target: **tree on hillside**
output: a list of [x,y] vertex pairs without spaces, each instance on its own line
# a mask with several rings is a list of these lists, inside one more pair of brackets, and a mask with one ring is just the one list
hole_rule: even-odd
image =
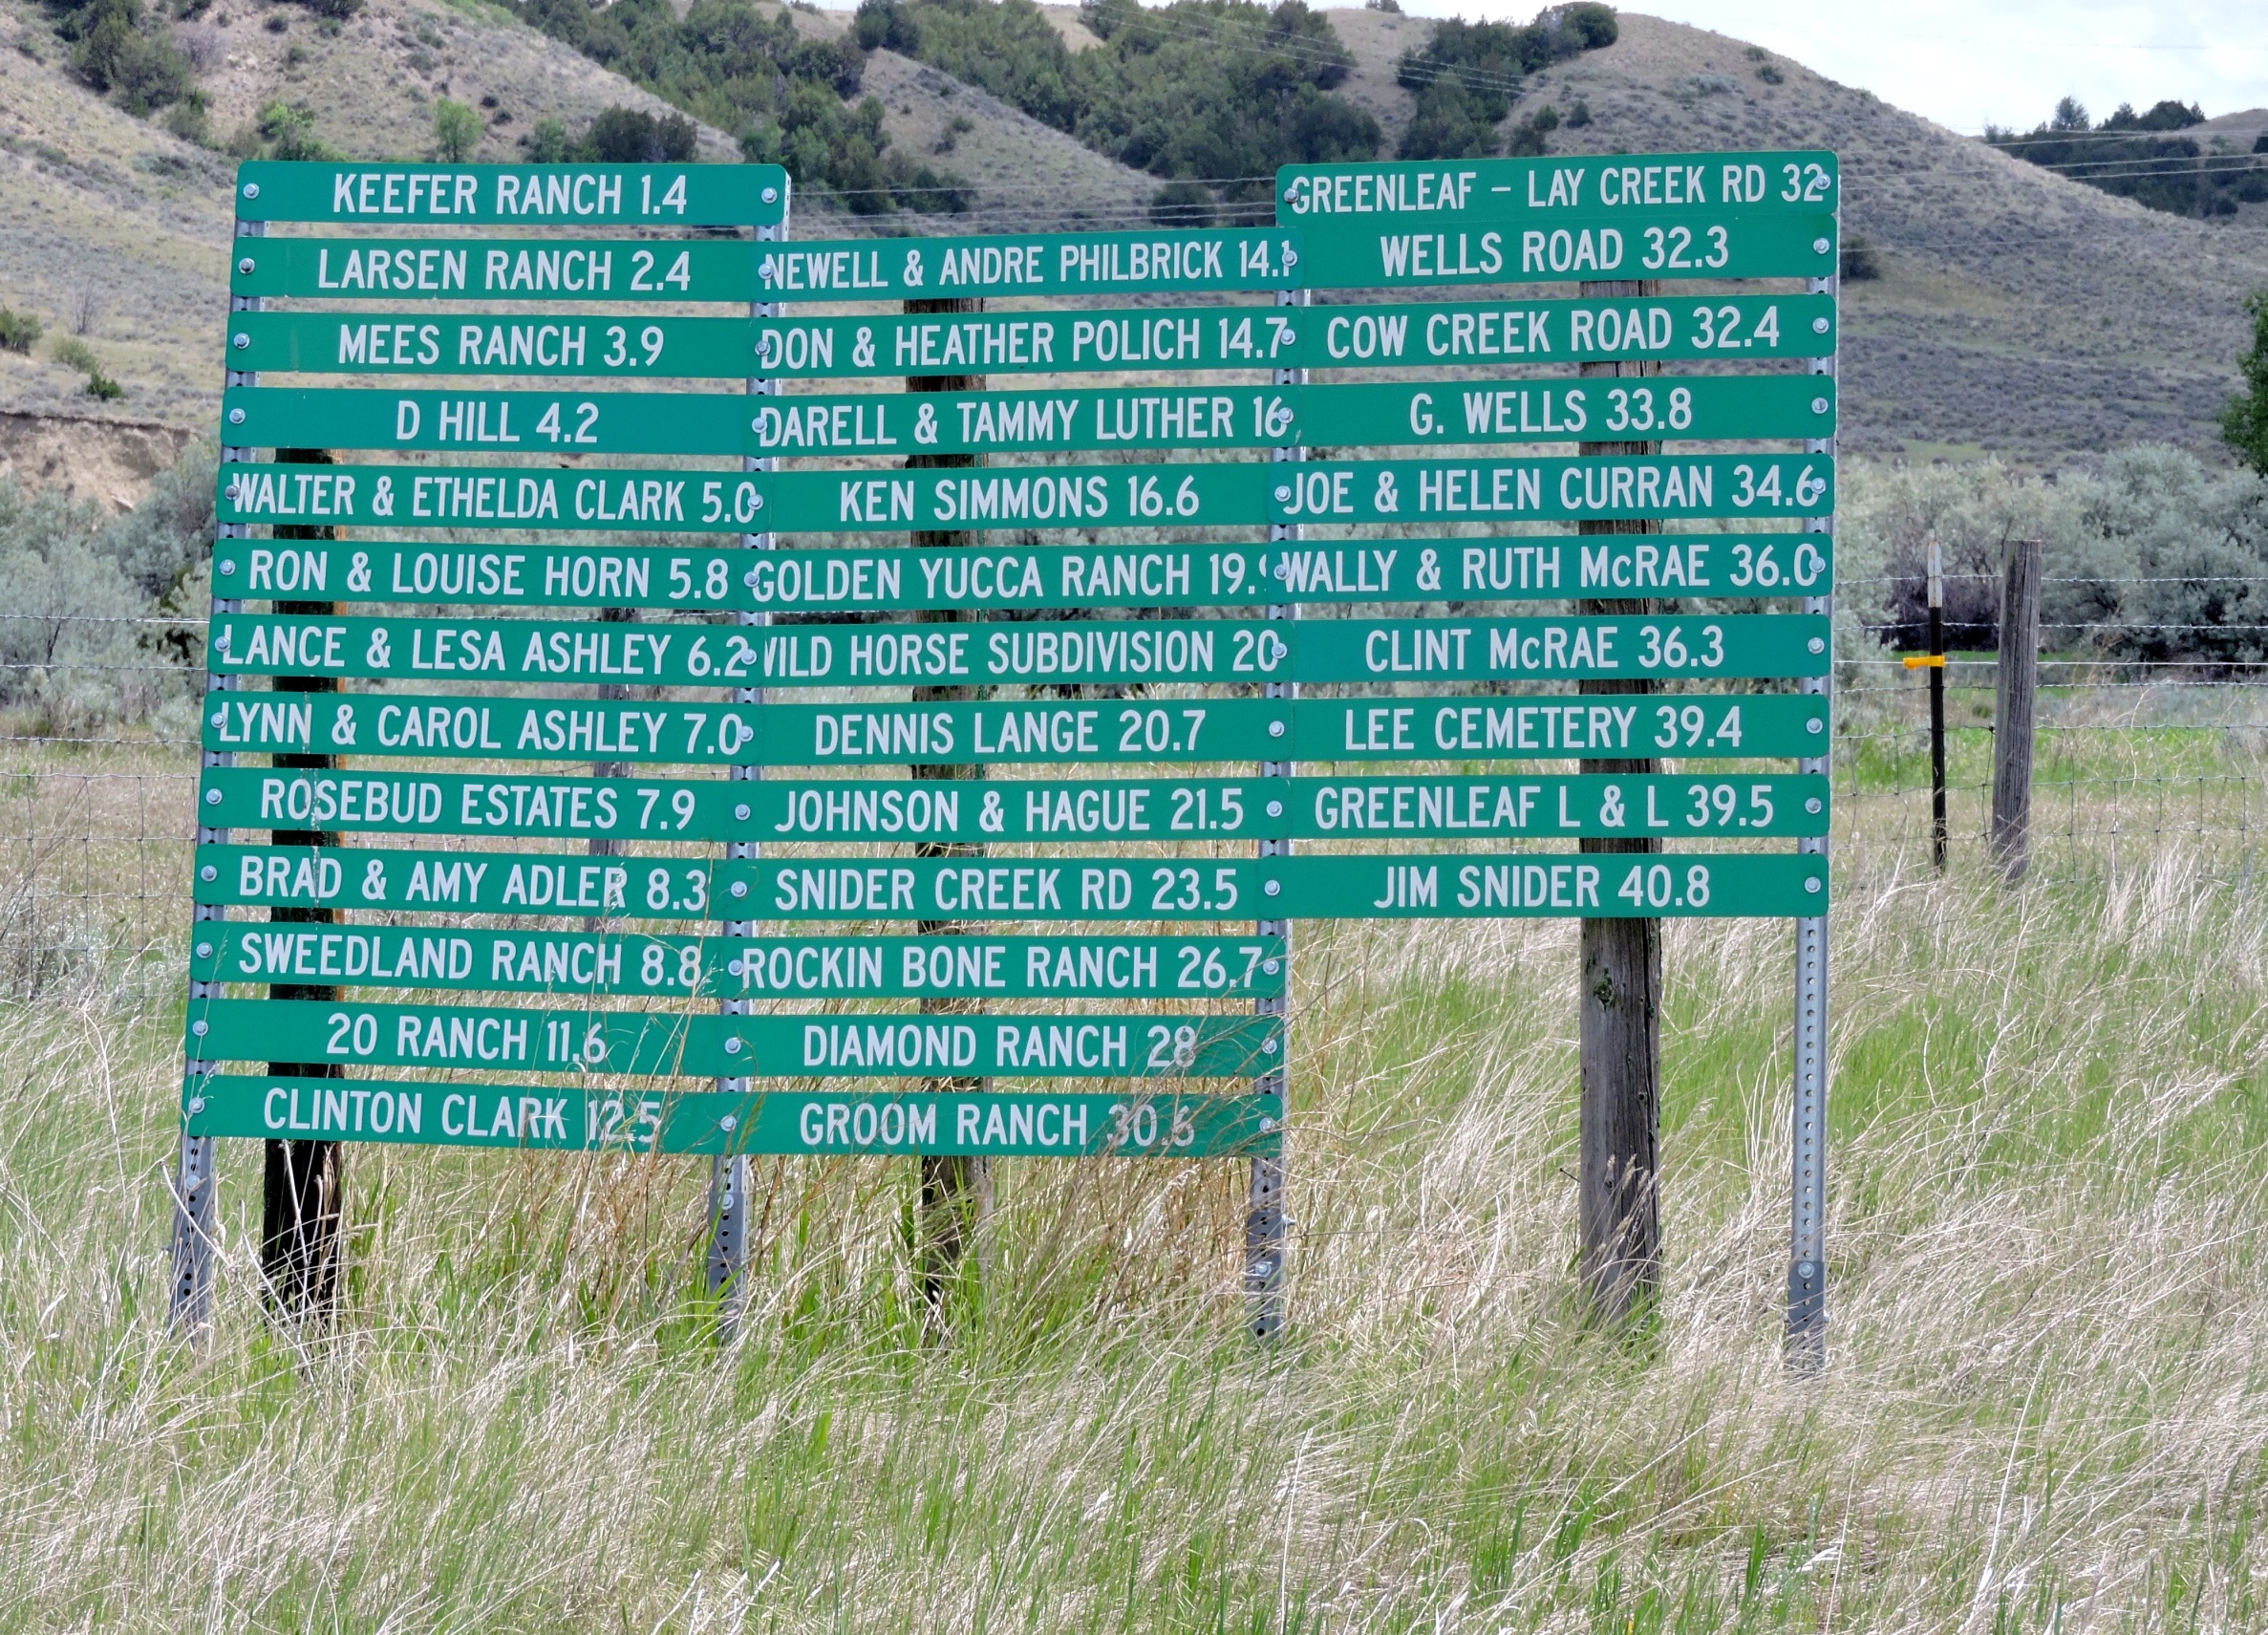
[[2252,346],[2238,358],[2238,366],[2245,389],[2230,399],[2221,416],[2223,439],[2240,459],[2263,476],[2268,476],[2268,290],[2248,295],[2243,305],[2254,320]]
[[480,116],[467,104],[442,97],[437,100],[434,109],[434,128],[437,158],[444,162],[460,163],[467,161],[478,147],[483,131]]
[[2087,109],[2073,97],[2060,98],[2050,118],[2026,134],[1987,125],[1984,140],[2010,156],[2163,212],[2210,218],[2237,215],[2240,203],[2268,201],[2268,165],[2256,159],[2208,151],[2196,136],[2178,135],[2205,122],[2200,106],[2167,97],[2139,113],[2128,102],[2099,123],[2090,123]]
[[[1499,151],[1498,129],[1508,116],[1524,76],[1567,57],[1613,44],[1619,36],[1614,11],[1601,4],[1577,4],[1549,8],[1527,25],[1445,19],[1424,43],[1405,51],[1398,65],[1397,82],[1414,95],[1417,109],[1399,148],[1401,159],[1480,158]],[[1527,120],[1513,133],[1511,152],[1537,156],[1545,151],[1544,136],[1559,122],[1556,111],[1548,109]]]

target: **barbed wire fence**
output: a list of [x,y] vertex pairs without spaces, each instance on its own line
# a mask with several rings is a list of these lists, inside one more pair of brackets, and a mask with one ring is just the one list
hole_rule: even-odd
[[[0,832],[10,862],[0,880],[0,979],[20,998],[64,987],[141,1000],[178,993],[186,927],[199,763],[187,686],[200,660],[185,640],[203,621],[183,616],[17,612],[0,617],[50,626],[49,650],[65,655],[73,632],[132,633],[137,656],[0,664],[18,701],[0,713]],[[2176,848],[2206,876],[2248,881],[2268,811],[2268,660],[2121,657],[2135,630],[2130,621],[2065,622],[2046,628],[2041,663],[2032,830],[2035,884],[2099,881],[2155,864]],[[1843,879],[1860,884],[1926,873],[1932,835],[1927,671],[1909,670],[1896,647],[1911,628],[1846,615],[1838,660],[1834,851]],[[1990,806],[1996,656],[1954,643],[1947,664],[1949,818],[1955,869],[1983,862]],[[104,712],[40,703],[43,691],[64,698],[180,699],[182,705]],[[1844,579],[1847,593],[1870,581]]]

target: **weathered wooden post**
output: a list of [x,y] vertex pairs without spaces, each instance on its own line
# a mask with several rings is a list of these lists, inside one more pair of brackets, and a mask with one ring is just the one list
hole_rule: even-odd
[[2027,872],[2043,572],[2043,542],[2037,539],[2011,541],[2003,579],[1998,649],[1995,722],[1995,763],[1990,841],[1993,854],[2009,883],[2020,881]]

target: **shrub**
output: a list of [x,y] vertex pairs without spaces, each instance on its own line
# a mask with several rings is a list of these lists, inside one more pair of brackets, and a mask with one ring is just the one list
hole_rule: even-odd
[[5,308],[0,308],[0,351],[8,351],[28,355],[43,332],[44,326],[36,316],[29,313],[20,314]]
[[84,342],[73,336],[58,337],[50,350],[51,360],[69,368],[75,369],[85,373],[92,373],[99,370],[99,362],[96,355]]
[[97,366],[89,372],[84,389],[88,394],[105,401],[117,400],[124,396],[124,389],[119,383],[108,376]]
[[85,0],[66,12],[57,31],[74,43],[73,63],[96,90],[114,96],[123,108],[143,116],[176,101],[192,90],[193,76],[189,61],[173,41],[162,21],[146,12],[140,0]]
[[555,117],[546,117],[540,119],[521,140],[527,161],[538,163],[557,163],[568,161],[572,158],[573,141],[563,120]]
[[1154,195],[1149,207],[1149,218],[1156,226],[1182,228],[1209,227],[1216,218],[1215,201],[1209,189],[1199,183],[1185,180],[1168,183]]
[[2229,399],[2221,414],[2222,438],[2235,454],[2257,472],[2268,477],[2268,290],[2258,290],[2246,297],[2243,304],[2253,322],[2251,346],[2236,359],[2244,389]]
[[[1397,82],[1414,93],[1418,107],[1399,151],[1404,159],[1482,157],[1498,151],[1497,129],[1508,117],[1524,76],[1559,60],[1615,42],[1619,29],[1610,9],[1594,4],[1547,9],[1527,26],[1445,19],[1423,44],[1405,52],[1398,64]],[[1512,134],[1510,153],[1535,155],[1546,151],[1542,136],[1560,122],[1554,109],[1548,123],[1538,124],[1536,116]]]
[[436,157],[442,161],[460,164],[467,161],[479,146],[483,131],[483,124],[478,113],[470,106],[447,97],[436,101],[433,114]]
[[1840,275],[1846,282],[1860,282],[1880,279],[1881,267],[1875,247],[1863,235],[1850,232],[1844,238],[1840,253]]
[[335,161],[346,157],[313,136],[314,111],[308,103],[289,104],[274,100],[262,108],[257,120],[257,137],[267,144],[267,158],[289,161]]
[[686,162],[694,160],[697,146],[697,127],[681,114],[671,113],[658,119],[650,113],[615,105],[596,116],[573,156],[588,162],[623,163]]

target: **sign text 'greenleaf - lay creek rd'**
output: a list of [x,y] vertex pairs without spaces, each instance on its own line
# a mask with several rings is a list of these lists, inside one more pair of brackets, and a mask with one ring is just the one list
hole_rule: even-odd
[[1553,774],[1489,776],[1101,779],[983,782],[874,779],[686,781],[563,776],[208,767],[202,775],[201,819],[209,827],[537,838],[850,843],[1173,840],[1221,838],[1594,836],[1629,833],[1633,810],[1671,814],[1652,829],[1681,834],[1808,836],[1827,833],[1826,779],[1819,774]]
[[1253,762],[1287,758],[1330,762],[1375,759],[1545,759],[1668,755],[1700,758],[1784,758],[1825,754],[1829,703],[1818,695],[1694,695],[1625,700],[1547,698],[973,702],[755,705],[359,695],[347,697],[217,691],[206,696],[201,742],[209,750],[427,757],[800,766],[840,764]]
[[218,1062],[287,1057],[292,1061],[505,1070],[718,1077],[831,1075],[1253,1078],[1282,1063],[1280,1017],[1095,1014],[960,1017],[873,1013],[738,1016],[266,1000],[197,999],[189,1004],[184,1039],[191,1059]]
[[647,936],[606,932],[500,931],[417,926],[214,925],[202,926],[192,952],[192,979],[205,982],[352,984],[355,986],[537,992],[564,995],[741,999],[974,996],[1076,998],[1280,997],[1286,990],[1281,936],[978,936],[797,937]]
[[[1254,859],[833,859],[699,861],[590,860],[575,856],[413,851],[346,852],[317,848],[207,846],[197,850],[199,902],[377,908],[413,912],[610,914],[642,918],[744,918],[770,920],[1206,920],[1294,917],[1614,916],[1650,914],[1779,916],[1817,912],[1824,887],[1824,859],[1812,855],[1731,853],[1667,858],[1658,878],[1651,860],[1560,854],[1319,854]],[[1676,809],[1630,811],[1625,834],[1675,833]]]
[[186,1078],[182,1091],[185,1128],[192,1136],[380,1141],[415,1145],[705,1154],[1105,1156],[1207,1157],[1281,1151],[1283,1099],[1270,1092],[1214,1097],[1163,1087],[1123,1093],[754,1091],[625,1089],[212,1074]]
[[211,619],[208,666],[220,675],[328,676],[431,680],[800,688],[951,683],[1049,685],[1117,683],[1292,681],[1328,683],[1641,678],[1788,678],[1826,675],[1829,626],[1822,614],[1755,614],[1436,619],[1018,621],[986,626],[895,624],[737,630],[729,626],[233,614]]
[[1316,444],[1555,442],[1608,434],[1705,441],[1822,439],[1835,432],[1832,378],[1783,376],[1662,376],[1637,382],[1444,382],[1266,387],[1078,389],[1061,391],[752,397],[733,394],[379,391],[354,389],[236,387],[224,394],[230,440],[241,446],[310,446],[354,450],[469,448],[481,453],[817,456],[1264,447]]
[[1257,607],[1279,602],[1508,601],[1624,594],[1700,594],[1729,598],[1826,594],[1832,587],[1832,538],[1826,534],[1747,533],[1565,536],[1365,541],[1306,539],[1273,545],[1107,545],[933,550],[894,548],[816,550],[674,549],[588,545],[468,546],[366,540],[348,542],[221,539],[215,547],[216,581],[223,594],[243,598],[548,607],[610,606],[794,613],[1183,606]]
[[216,482],[219,518],[224,524],[641,531],[878,531],[1058,527],[1142,528],[1308,523],[1495,523],[1592,518],[1816,517],[1833,509],[1834,460],[1825,455],[1756,455],[1510,458],[1465,461],[1156,463],[934,472],[784,471],[713,475],[680,469],[559,470],[555,468],[263,464],[221,466]]
[[478,315],[319,311],[230,313],[225,359],[231,370],[315,374],[670,378],[877,378],[927,374],[1068,374],[1144,369],[1196,371],[1538,364],[1614,360],[1830,356],[1837,339],[1834,297],[1793,293],[1269,308],[1215,305],[1157,309],[753,318],[556,314]]

